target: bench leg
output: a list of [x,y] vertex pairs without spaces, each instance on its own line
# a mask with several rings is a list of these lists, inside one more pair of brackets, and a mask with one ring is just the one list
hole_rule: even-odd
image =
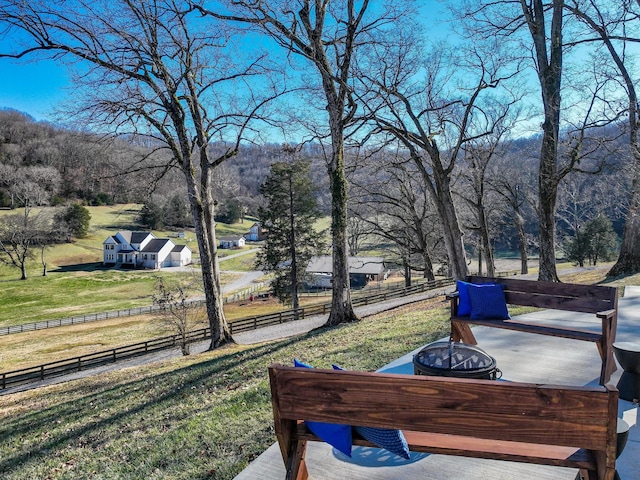
[[452,320],[451,323],[451,335],[450,337],[451,341],[458,342],[462,341],[463,343],[471,345],[477,345],[477,341],[471,330],[470,326],[466,323],[459,323]]
[[602,365],[599,384],[604,385],[609,382],[612,374],[617,370],[617,366],[614,358],[613,351],[610,344],[609,345],[605,339],[597,343],[598,350],[602,360]]
[[286,480],[308,480],[308,473],[305,458],[307,442],[305,441],[292,441],[286,466]]

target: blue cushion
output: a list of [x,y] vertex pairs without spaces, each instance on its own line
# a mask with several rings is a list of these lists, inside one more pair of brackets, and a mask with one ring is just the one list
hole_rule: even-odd
[[470,319],[509,319],[510,317],[506,304],[503,288],[501,285],[476,285],[468,284],[467,289],[471,304]]
[[[350,425],[335,424],[322,422],[309,421],[305,421],[306,425],[312,433],[344,454],[351,457],[352,443],[352,430]],[[313,368],[309,365],[294,359],[294,367]]]
[[458,280],[456,283],[459,295],[458,312],[457,311],[458,316],[466,316],[470,315],[471,309],[471,305],[469,296],[468,292],[468,288],[469,282]]
[[[357,433],[367,440],[374,444],[406,459],[410,459],[410,453],[407,442],[401,430],[393,429],[387,429],[371,427],[357,426],[355,428]],[[332,364],[333,370],[345,370],[337,365]]]
[[372,427],[356,426],[355,429],[357,433],[370,442],[393,453],[406,459],[410,459],[410,453],[407,442],[401,430],[377,428]]

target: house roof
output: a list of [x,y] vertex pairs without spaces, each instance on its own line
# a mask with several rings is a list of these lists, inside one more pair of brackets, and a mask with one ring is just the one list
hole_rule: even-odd
[[222,236],[224,237],[219,237],[219,240],[222,241],[239,241],[240,239],[244,239],[244,236]]
[[[373,257],[354,256],[348,257],[349,269],[349,274],[358,274],[377,275],[383,273],[384,268],[383,259],[382,257]],[[333,261],[331,256],[318,256],[312,258],[306,270],[309,273],[333,273]]]
[[[141,243],[150,236],[153,238],[155,238],[151,232],[123,230],[118,232],[118,233],[127,243],[132,244],[137,244]],[[112,237],[119,243],[121,243],[117,237],[117,236]]]
[[147,253],[153,253],[158,252],[168,243],[174,244],[170,239],[153,239],[140,251]]
[[175,245],[173,249],[172,248],[172,252],[180,252],[186,250],[191,250],[185,245]]

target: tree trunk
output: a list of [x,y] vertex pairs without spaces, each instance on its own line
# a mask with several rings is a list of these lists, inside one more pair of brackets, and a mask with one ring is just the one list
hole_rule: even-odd
[[562,20],[564,0],[553,0],[549,47],[547,52],[545,9],[542,0],[534,0],[531,11],[525,1],[521,4],[533,41],[544,110],[543,134],[540,157],[539,172],[539,244],[540,251],[539,260],[539,281],[559,281],[556,269],[555,244],[556,236],[555,220],[558,180],[557,164],[561,97],[560,98],[562,67]]
[[404,279],[405,277],[405,287],[408,288],[412,286],[411,270],[408,259],[405,257],[403,257]]
[[495,262],[492,248],[489,236],[488,224],[485,213],[484,206],[480,204],[479,214],[480,226],[481,226],[480,230],[481,246],[482,244],[481,252],[484,252],[486,266],[487,268],[487,276],[491,277],[495,277]]
[[434,200],[443,223],[444,242],[448,257],[450,274],[455,279],[464,279],[468,274],[467,264],[462,232],[460,228],[452,194],[451,193],[449,178],[445,175],[437,175],[434,167],[434,179],[436,186],[436,194]]
[[425,248],[423,252],[424,272],[423,277],[429,281],[434,281],[435,277],[434,273],[433,266],[430,256]]
[[41,261],[43,268],[43,276],[47,276],[47,264],[45,258],[45,246],[42,246],[41,249]]
[[[211,332],[211,339],[210,350],[214,349],[232,340],[231,334],[224,315],[219,277],[219,271],[217,255],[217,247],[215,241],[215,222],[213,218],[213,203],[211,199],[207,182],[203,180],[204,186],[202,198],[198,190],[192,169],[184,169],[190,205],[194,222],[195,232],[199,250],[207,315]],[[211,224],[211,231],[206,227]]]
[[524,221],[522,217],[519,213],[516,213],[515,218],[516,228],[517,226],[519,248],[521,264],[521,268],[520,270],[521,274],[528,274],[528,254],[526,234],[524,227]]
[[[557,185],[554,180],[548,177],[549,174],[541,171],[539,185],[540,190],[539,203],[539,280],[557,282],[559,281],[556,270],[555,241],[556,235],[555,220]],[[547,163],[550,168],[552,164],[555,171],[555,161],[543,154],[541,160],[541,170],[544,168],[542,163]]]
[[353,309],[351,298],[348,258],[347,225],[347,182],[344,169],[344,150],[340,132],[340,139],[334,139],[333,155],[334,159],[328,167],[332,197],[332,218],[331,229],[332,233],[333,283],[331,312],[325,325],[331,326],[343,323],[357,321],[358,319]]
[[640,158],[635,157],[634,174],[632,183],[631,196],[622,237],[620,253],[616,262],[606,275],[609,276],[618,276],[627,274],[634,274],[640,272]]

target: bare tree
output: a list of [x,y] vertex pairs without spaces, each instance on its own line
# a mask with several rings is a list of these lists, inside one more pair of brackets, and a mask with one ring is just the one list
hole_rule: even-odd
[[310,82],[313,87],[320,83],[327,114],[331,143],[330,153],[325,157],[332,197],[331,216],[333,275],[332,306],[327,325],[331,325],[358,320],[352,306],[348,263],[347,226],[347,180],[345,172],[345,133],[353,120],[358,106],[350,84],[352,77],[352,64],[360,48],[374,41],[378,31],[388,26],[398,15],[393,4],[389,7],[370,8],[370,1],[335,1],[287,0],[277,1],[258,0],[226,2],[232,14],[225,14],[200,7],[202,12],[213,17],[249,24],[266,34],[288,53],[292,53],[309,62],[319,76],[317,82]]
[[189,285],[170,285],[166,283],[164,279],[160,277],[156,281],[154,286],[156,291],[152,296],[153,304],[159,307],[164,320],[169,327],[178,335],[180,348],[183,355],[186,356],[190,354],[190,349],[189,332],[190,332],[203,324],[203,320],[199,314],[197,305],[189,301],[188,298]]
[[46,264],[44,260],[44,250],[49,235],[51,219],[44,211],[34,215],[29,208],[25,208],[23,214],[13,214],[0,217],[0,263],[20,269],[21,273],[21,280],[27,280],[27,262],[35,256],[34,250],[40,247],[41,251],[44,275],[46,275]]
[[[616,263],[607,274],[611,276],[640,273],[640,140],[638,136],[640,129],[638,106],[638,98],[631,68],[630,58],[626,53],[628,43],[640,41],[637,35],[640,3],[629,0],[614,3],[592,0],[580,2],[568,0],[565,8],[590,30],[591,35],[587,35],[579,40],[580,43],[594,43],[601,44],[609,55],[618,72],[619,82],[626,93],[627,101],[625,108],[629,148],[633,159],[631,190],[620,252]],[[631,35],[632,28],[635,28],[636,37]]]
[[405,285],[411,286],[411,271],[422,271],[424,279],[435,280],[434,259],[441,260],[442,240],[442,230],[436,209],[412,161],[399,155],[397,150],[388,149],[370,157],[367,161],[368,165],[362,168],[357,175],[351,176],[352,190],[351,209],[355,216],[373,234],[391,244],[404,269]]
[[488,183],[491,189],[499,198],[499,208],[509,224],[515,228],[517,239],[517,243],[521,264],[520,273],[528,274],[528,247],[532,243],[527,232],[526,224],[535,216],[534,208],[536,204],[534,197],[537,193],[535,189],[531,190],[531,185],[535,184],[534,173],[526,169],[521,159],[517,160],[506,156],[496,165]]
[[490,122],[478,121],[485,118],[482,105],[484,96],[516,73],[512,70],[502,70],[505,64],[499,49],[495,45],[492,53],[474,49],[458,56],[450,49],[438,44],[426,54],[423,46],[409,33],[399,35],[396,44],[387,49],[379,49],[372,53],[366,68],[361,71],[360,78],[365,86],[370,86],[365,104],[370,121],[375,124],[374,132],[384,133],[397,139],[409,153],[436,207],[442,223],[450,273],[454,278],[464,278],[468,272],[462,232],[452,192],[453,172],[466,144],[489,134],[493,128]]
[[[175,167],[183,172],[198,243],[208,318],[212,333],[211,348],[215,348],[232,339],[224,315],[221,295],[211,182],[212,170],[236,154],[249,120],[263,103],[250,90],[249,79],[261,73],[256,64],[238,65],[238,50],[226,49],[232,39],[222,24],[203,32],[187,2],[172,0],[141,2],[130,0],[79,0],[63,2],[7,0],[0,3],[0,27],[3,37],[19,38],[21,42],[7,42],[2,57],[20,58],[36,55],[79,65],[76,80],[82,95],[78,111],[85,113],[83,120],[101,131],[147,136],[154,147],[168,151],[167,162],[160,165],[160,175]],[[210,145],[214,139],[225,142],[226,147],[212,157]],[[240,92],[247,92],[245,102]],[[145,172],[140,165],[138,174]]]
[[463,199],[472,212],[472,220],[468,228],[476,232],[479,238],[478,259],[478,273],[482,274],[482,261],[484,256],[488,276],[495,276],[495,265],[493,248],[490,230],[490,219],[492,212],[490,199],[492,192],[489,186],[487,177],[491,176],[492,170],[488,170],[496,158],[505,154],[505,145],[516,120],[520,117],[519,112],[514,112],[512,107],[519,99],[506,100],[502,99],[496,99],[485,106],[482,111],[483,121],[488,124],[483,128],[489,133],[470,141],[463,147],[463,156],[466,166],[461,168],[461,175],[462,181],[456,190],[457,195]]
[[[602,100],[604,85],[594,74],[595,83],[584,83],[582,87],[589,87],[591,95],[586,95],[584,90],[579,92],[563,87],[563,74],[568,72],[565,62],[565,50],[576,44],[573,38],[575,31],[567,24],[565,15],[568,2],[561,0],[532,0],[516,2],[500,0],[492,2],[465,2],[463,18],[469,20],[469,36],[492,36],[505,42],[514,41],[526,52],[531,52],[540,88],[544,116],[538,168],[538,203],[537,207],[539,230],[539,280],[558,281],[555,253],[556,241],[556,215],[559,185],[569,173],[577,171],[599,173],[603,164],[585,166],[583,161],[597,152],[599,145],[595,142],[589,142],[587,132],[596,127],[605,125],[611,121],[603,115],[607,102]],[[561,107],[570,126],[566,130],[565,145],[561,145]],[[594,72],[596,66],[588,64],[586,71]],[[561,103],[561,93],[569,100]],[[572,41],[565,40],[565,34],[572,37]]]

